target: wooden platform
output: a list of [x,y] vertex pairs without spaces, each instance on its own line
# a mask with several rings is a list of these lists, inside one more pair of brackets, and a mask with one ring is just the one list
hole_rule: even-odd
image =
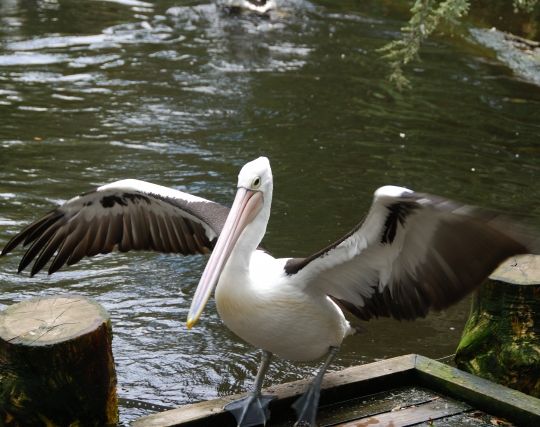
[[[323,386],[318,421],[320,426],[360,427],[421,425],[430,426],[491,426],[495,425],[540,426],[540,400],[419,355],[411,354],[326,374]],[[236,395],[184,406],[138,419],[133,423],[133,427],[206,426],[235,427],[234,418],[222,409],[225,404],[242,395]],[[264,393],[276,395],[277,399],[271,403],[272,418],[267,427],[284,427],[294,425],[294,413],[290,407],[293,402],[305,389],[307,382],[303,380],[267,388]]]

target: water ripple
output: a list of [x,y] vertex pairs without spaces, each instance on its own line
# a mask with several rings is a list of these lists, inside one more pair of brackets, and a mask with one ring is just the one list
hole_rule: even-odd
[[0,55],[0,66],[9,66],[32,65],[46,65],[59,63],[67,61],[69,57],[67,55],[59,54],[44,54],[23,52],[19,53],[4,55]]

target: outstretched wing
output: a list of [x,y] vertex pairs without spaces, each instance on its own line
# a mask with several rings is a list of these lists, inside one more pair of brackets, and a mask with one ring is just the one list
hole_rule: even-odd
[[365,221],[336,243],[307,258],[289,260],[284,267],[288,275],[298,275],[299,281],[314,291],[321,291],[332,297],[337,303],[361,319],[367,320],[373,317],[384,316],[410,320],[425,316],[430,309],[441,310],[458,301],[482,282],[502,261],[513,255],[527,253],[540,253],[540,241],[538,237],[514,222],[499,215],[476,208],[459,204],[441,197],[418,193],[401,187],[386,186],[378,189]]
[[186,254],[206,253],[212,250],[230,209],[222,205],[180,191],[138,180],[129,179],[111,183],[98,188],[94,191],[76,197],[26,227],[9,241],[0,254],[6,255],[21,243],[25,246],[30,244],[19,265],[19,272],[23,270],[35,259],[31,272],[31,276],[42,269],[54,255],[48,270],[49,275],[65,265],[73,265],[84,257],[113,251],[148,250]]

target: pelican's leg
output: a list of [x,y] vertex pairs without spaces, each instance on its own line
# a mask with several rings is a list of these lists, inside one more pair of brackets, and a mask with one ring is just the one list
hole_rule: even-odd
[[298,427],[315,427],[321,386],[324,375],[328,367],[334,359],[339,350],[339,347],[331,347],[324,363],[305,393],[292,405],[298,416],[297,422],[294,425]]
[[270,416],[270,412],[268,408],[269,403],[276,397],[274,396],[261,394],[262,387],[264,378],[269,366],[272,355],[272,353],[263,350],[261,362],[256,378],[253,391],[249,393],[246,397],[232,402],[226,405],[224,409],[232,413],[236,418],[238,427],[247,427],[261,425],[265,425]]

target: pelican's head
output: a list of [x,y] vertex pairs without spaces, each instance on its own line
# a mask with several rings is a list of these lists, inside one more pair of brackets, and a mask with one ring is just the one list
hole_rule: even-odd
[[262,193],[264,195],[272,191],[272,174],[268,158],[264,157],[261,157],[249,162],[243,166],[238,176],[238,183],[237,187]]
[[[189,329],[197,322],[211,294],[218,282],[221,274],[233,250],[244,230],[251,224],[256,222],[250,233],[242,239],[246,248],[252,246],[254,251],[264,234],[269,215],[272,195],[272,175],[269,160],[265,157],[260,157],[244,165],[238,176],[237,192],[233,204],[195,292],[187,319],[187,325]],[[252,253],[244,253],[248,258]]]

